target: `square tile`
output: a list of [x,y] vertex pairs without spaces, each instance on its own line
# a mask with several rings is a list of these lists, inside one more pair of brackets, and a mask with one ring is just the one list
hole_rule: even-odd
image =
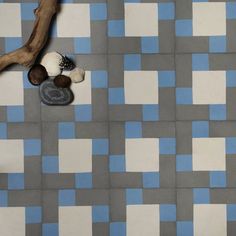
[[193,170],[196,171],[222,170],[223,172],[226,168],[226,164],[225,166],[226,161],[225,159],[226,155],[225,144],[225,139],[223,138],[193,138],[192,142],[193,144]]
[[128,104],[158,104],[158,87],[157,72],[153,71],[125,71],[124,74],[124,81],[125,99],[125,103]]
[[193,104],[225,104],[226,102],[226,72],[224,71],[193,71],[193,100]]
[[24,144],[23,140],[0,140],[0,151],[2,154],[0,158],[1,162],[1,168],[0,173],[23,173],[24,171]]
[[194,2],[193,5],[193,36],[209,36],[226,35],[226,4],[222,2]]
[[23,78],[23,73],[20,71],[9,71],[2,73],[0,77],[0,85],[1,83],[0,90],[0,105],[3,106],[20,106],[24,105],[24,97]]
[[145,138],[147,139],[126,139],[126,170],[132,172],[144,172],[159,171],[159,140],[157,139],[151,139]]
[[23,207],[1,207],[0,210],[0,222],[1,234],[5,236],[24,236],[26,231],[25,228],[25,208]]
[[62,173],[76,173],[91,172],[92,168],[92,140],[88,139],[70,139],[64,140],[66,139],[62,140],[59,140],[59,172]]
[[[158,5],[153,3],[126,3],[125,6],[125,36],[134,36],[138,37],[143,36],[158,36]],[[146,27],[148,23],[149,27]]]
[[147,205],[128,205],[127,208],[127,235],[145,235],[147,234],[151,236],[158,235],[160,235],[160,216],[159,205],[149,205],[145,204]]
[[74,206],[70,207],[66,206],[68,207],[59,207],[59,233],[61,236],[65,236],[69,234],[72,236],[80,235],[80,234],[88,236],[92,236],[92,207],[90,206]]
[[[60,13],[57,18],[57,36],[60,37],[90,37],[91,32],[90,25],[90,9],[89,4],[74,4],[66,3],[68,4],[63,4],[62,9]],[[79,22],[83,22],[83,24],[76,24]]]
[[[226,212],[226,205],[222,204],[196,204],[198,205],[194,205],[193,213],[194,225],[194,235],[199,236],[205,235],[209,236],[218,235],[226,236],[227,234],[227,226],[226,221],[227,223]],[[208,220],[211,219],[210,221]]]
[[[0,37],[20,37],[22,36],[21,25],[21,5],[18,3],[2,3],[1,1],[0,6],[0,29],[1,27],[0,33]],[[5,22],[9,22],[8,23],[6,26]]]

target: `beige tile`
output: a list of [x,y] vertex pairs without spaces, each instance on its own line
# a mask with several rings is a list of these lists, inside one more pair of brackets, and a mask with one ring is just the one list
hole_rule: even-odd
[[90,139],[60,139],[59,142],[59,172],[62,173],[76,173],[91,172],[92,170],[92,140]]
[[128,205],[127,208],[127,236],[156,236],[160,235],[160,220],[159,205],[150,205],[146,204],[144,205]]
[[61,4],[61,11],[58,15],[57,18],[57,36],[60,37],[90,37],[90,8],[89,4]]
[[126,171],[133,172],[144,172],[155,171],[159,171],[159,139],[151,138],[143,138],[139,139],[126,139],[126,151],[125,155],[126,163]]
[[158,5],[155,3],[126,3],[125,6],[125,36],[136,36],[138,37],[143,36],[158,36]]
[[124,73],[124,77],[125,99],[125,103],[128,104],[158,104],[158,86],[157,71],[125,71]]
[[19,71],[8,71],[0,74],[0,106],[11,106],[16,105],[14,106],[20,105],[24,105],[24,98],[23,79],[23,72]]
[[192,142],[193,154],[193,170],[196,171],[215,171],[220,170],[225,171],[226,169],[226,161],[225,156],[226,158],[225,149],[225,138],[193,138]]
[[77,236],[81,235],[86,236],[92,236],[92,207],[90,206],[74,206],[70,207],[59,207],[59,235],[62,236]]
[[196,2],[198,3],[193,3],[193,36],[213,36],[226,35],[226,4],[222,2]]
[[222,204],[196,204],[198,205],[194,205],[194,213],[193,217],[194,223],[194,236],[226,236],[227,234],[227,226],[226,205]]
[[193,104],[225,104],[226,102],[226,72],[224,71],[195,71],[192,73],[193,83]]
[[3,236],[25,236],[25,208],[23,207],[3,207],[5,208],[0,208],[0,235]]
[[0,173],[23,173],[24,171],[24,145],[23,140],[0,140]]

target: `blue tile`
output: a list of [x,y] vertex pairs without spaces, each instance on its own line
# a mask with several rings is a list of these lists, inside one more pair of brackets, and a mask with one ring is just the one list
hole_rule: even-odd
[[107,88],[108,84],[108,76],[107,71],[93,71],[91,72],[92,88]]
[[42,211],[41,207],[37,207],[35,206],[33,207],[26,207],[25,214],[26,212],[26,224],[34,224],[41,223],[42,221]]
[[205,188],[194,188],[193,191],[193,200],[194,204],[209,204],[210,202],[210,194],[209,189]]
[[142,136],[142,123],[140,122],[125,122],[125,138],[141,138]]
[[216,52],[226,52],[226,36],[210,36],[209,39],[209,51],[213,53]]
[[7,106],[7,121],[10,122],[24,122],[24,107],[22,106]]
[[89,189],[93,187],[92,178],[92,174],[90,173],[79,173],[75,175],[77,176],[75,178],[76,184],[76,188],[78,188]]
[[175,154],[176,152],[176,142],[175,138],[160,138],[159,141],[159,146],[160,154]]
[[142,108],[143,120],[146,121],[158,121],[159,119],[159,105],[143,105]]
[[230,70],[226,71],[227,86],[228,87],[236,87],[236,70]]
[[35,18],[34,10],[38,7],[38,4],[36,3],[22,3],[20,4],[21,6],[21,20],[34,20]]
[[173,20],[175,17],[175,7],[174,3],[158,3],[158,16],[159,20]]
[[109,207],[105,205],[99,205],[97,206],[93,206],[92,209],[92,219],[93,223],[109,222]]
[[122,88],[109,88],[109,104],[113,105],[118,104],[124,104],[124,89]]
[[92,120],[92,106],[90,105],[76,105],[75,108],[75,119],[76,121],[87,122]]
[[236,154],[236,137],[226,137],[226,154]]
[[109,168],[110,172],[125,172],[125,156],[123,155],[111,155],[109,159]]
[[42,230],[43,232],[42,231],[43,235],[41,236],[59,236],[58,224],[54,223],[50,223],[46,224],[43,224]]
[[223,171],[211,171],[210,174],[210,187],[226,187],[226,173]]
[[236,2],[227,2],[226,5],[226,15],[227,19],[236,19]]
[[209,113],[210,120],[226,120],[226,105],[220,104],[218,105],[209,105],[209,112],[210,114]]
[[142,53],[158,53],[159,51],[159,38],[157,37],[142,37],[141,40],[141,45]]
[[176,36],[182,36],[180,37],[187,36],[192,36],[193,32],[192,27],[192,20],[187,19],[185,20],[176,20],[175,25],[176,32]]
[[25,140],[24,141],[24,152],[25,156],[29,156],[40,155],[41,153],[41,140],[37,139],[27,139]]
[[93,155],[107,155],[108,153],[109,146],[108,143],[108,139],[93,139],[92,142],[92,151]]
[[236,221],[236,204],[227,204],[227,221]]
[[192,57],[192,70],[198,71],[202,71],[209,70],[209,61],[208,54],[193,54]]
[[24,189],[24,174],[22,173],[10,173],[12,174],[8,174],[8,189],[14,190],[16,189],[21,190],[19,189]]
[[176,158],[176,170],[177,172],[186,171],[192,171],[192,156],[190,155],[177,155]]
[[0,123],[0,139],[7,139],[7,127],[6,123]]
[[161,87],[175,87],[175,71],[158,71],[158,86]]
[[0,190],[0,207],[7,207],[8,205],[8,192],[4,190]]
[[143,202],[143,196],[142,189],[126,189],[126,203],[127,205],[138,204],[142,204]]
[[191,221],[178,221],[177,224],[177,236],[193,236],[193,222]]
[[188,104],[192,104],[192,89],[190,88],[176,88],[176,104],[182,105],[181,104],[187,105]]
[[172,204],[161,204],[160,207],[160,221],[163,222],[176,221],[176,205]]
[[58,127],[58,135],[60,139],[71,139],[75,138],[75,124],[72,122],[59,122]]
[[75,49],[75,53],[87,54],[91,53],[91,39],[87,37],[83,37],[85,38],[74,38]]
[[135,70],[140,70],[141,68],[141,58],[140,54],[126,54],[124,57],[124,69],[129,71],[130,69],[130,71]]
[[95,4],[90,4],[90,14],[91,20],[96,20],[94,21],[102,20],[106,20],[107,18],[107,7],[106,3],[93,3]]
[[192,124],[192,136],[193,138],[204,137],[209,137],[209,122],[207,121],[193,121]]
[[124,20],[109,20],[108,23],[108,36],[111,37],[123,37],[125,33],[124,26]]
[[43,173],[59,173],[59,161],[57,156],[43,156],[42,159],[42,165]]
[[110,236],[126,236],[126,226],[125,222],[112,222],[114,223],[110,223]]
[[146,188],[159,188],[160,186],[160,177],[159,172],[147,172],[143,173],[143,187]]
[[9,38],[11,37],[7,38],[5,38],[5,53],[7,53],[19,48],[22,46],[22,38],[14,37]]
[[66,190],[59,190],[59,196],[58,200],[59,202],[59,206],[74,206],[76,202],[75,195],[76,195],[75,190],[68,189]]

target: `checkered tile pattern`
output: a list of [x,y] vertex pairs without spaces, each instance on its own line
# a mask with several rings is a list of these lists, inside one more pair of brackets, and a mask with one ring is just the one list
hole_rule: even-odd
[[[72,85],[75,96],[74,102],[68,106],[49,107],[40,102],[38,89],[28,82],[26,69],[16,64],[0,75],[0,236],[7,236],[144,236],[235,236],[236,228],[236,111],[235,107],[236,91],[236,1],[173,0],[61,0],[60,11],[51,27],[50,39],[44,51],[58,51],[67,55],[86,71],[85,82]],[[37,0],[0,0],[0,55],[23,45],[30,35],[35,17],[33,11],[37,6]]]

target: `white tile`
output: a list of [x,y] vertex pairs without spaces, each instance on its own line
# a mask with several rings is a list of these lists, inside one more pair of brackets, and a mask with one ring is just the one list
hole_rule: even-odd
[[92,236],[92,207],[90,206],[74,206],[70,207],[59,207],[59,235],[62,236],[77,236],[81,235],[86,236]]
[[8,71],[0,74],[0,106],[23,105],[24,105],[24,98],[23,79],[23,72],[17,71]]
[[158,79],[157,71],[125,71],[124,74],[124,79],[125,99],[125,103],[128,104],[158,104]]
[[25,208],[23,207],[1,207],[0,210],[0,235],[3,236],[25,236]]
[[0,140],[0,173],[23,173],[24,171],[24,145],[23,140],[12,140],[8,139],[10,140]]
[[74,100],[72,104],[70,105],[84,105],[88,104],[88,105],[92,103],[92,95],[91,78],[91,72],[86,70],[85,79],[83,82],[79,83],[72,83],[71,88],[74,94]]
[[226,3],[222,2],[196,2],[198,3],[193,3],[193,36],[215,36],[226,35]]
[[193,150],[192,149],[193,165],[193,170],[196,171],[215,171],[219,170],[224,171],[226,170],[226,163],[225,142],[225,138],[193,138],[192,142],[192,146]]
[[198,205],[194,205],[193,221],[194,227],[194,236],[226,236],[227,234],[227,220],[226,205],[222,204],[196,204]]
[[59,172],[62,173],[76,173],[91,172],[92,170],[92,140],[90,139],[60,139],[59,142]]
[[125,36],[135,36],[139,37],[144,36],[158,36],[158,4],[154,3],[126,3],[125,6]]
[[22,36],[21,23],[21,10],[20,3],[0,3],[0,37],[20,37]]
[[141,138],[139,139],[126,139],[126,145],[125,143],[126,152],[125,150],[126,167],[126,171],[131,172],[144,172],[159,171],[159,139],[151,138]]
[[57,19],[57,36],[60,37],[90,37],[90,8],[89,4],[76,4],[72,3],[74,4],[61,4],[61,12],[58,14]]
[[193,83],[193,104],[225,104],[226,102],[226,72],[224,71],[193,71],[192,75]]
[[160,234],[160,220],[159,205],[150,205],[146,204],[144,205],[128,205],[127,208],[127,236],[159,236]]

